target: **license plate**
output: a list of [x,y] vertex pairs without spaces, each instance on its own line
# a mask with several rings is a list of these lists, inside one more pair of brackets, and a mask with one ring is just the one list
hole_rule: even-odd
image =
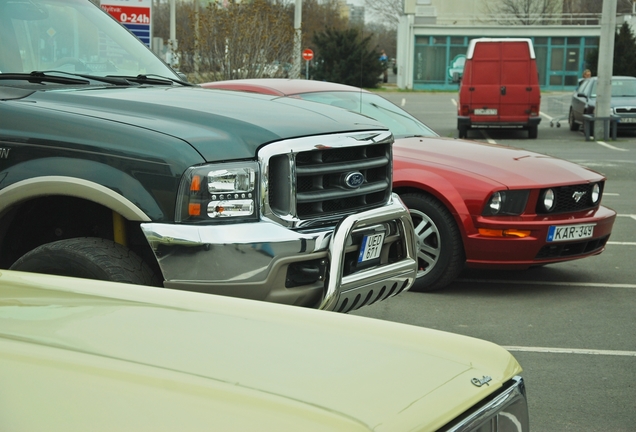
[[595,224],[588,224],[584,225],[576,225],[554,226],[549,227],[547,239],[548,242],[554,242],[574,240],[588,238],[593,236],[593,233]]
[[636,123],[636,117],[624,117],[620,119],[621,124],[622,123]]
[[475,115],[497,115],[497,109],[475,109],[474,112]]
[[381,253],[385,233],[377,233],[375,234],[365,235],[363,238],[358,259],[358,263],[360,263],[375,259],[379,257]]

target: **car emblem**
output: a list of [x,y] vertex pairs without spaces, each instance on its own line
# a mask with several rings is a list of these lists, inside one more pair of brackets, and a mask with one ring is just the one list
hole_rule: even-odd
[[483,376],[481,379],[477,378],[473,378],[471,381],[471,383],[478,387],[480,387],[484,385],[490,385],[488,384],[491,380],[492,382],[492,378],[488,376]]
[[349,172],[351,173],[346,174],[344,180],[345,184],[348,188],[355,189],[360,187],[364,182],[365,178],[363,174],[359,172]]
[[586,193],[585,191],[577,191],[573,193],[572,198],[578,203],[581,199]]

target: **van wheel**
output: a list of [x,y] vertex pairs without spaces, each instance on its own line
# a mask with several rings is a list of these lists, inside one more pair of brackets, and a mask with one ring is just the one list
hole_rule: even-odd
[[137,255],[126,247],[109,240],[85,237],[62,240],[42,245],[25,254],[10,267],[11,270],[57,275],[143,285],[161,286],[160,281],[148,265]]
[[528,129],[528,137],[531,139],[536,139],[538,136],[538,126],[530,126]]
[[467,137],[467,133],[468,127],[466,126],[459,126],[458,128],[459,134],[458,132],[458,137],[461,139],[466,139]]
[[453,217],[441,202],[430,196],[419,193],[407,193],[400,196],[409,211],[414,224],[418,250],[417,253],[418,269],[415,282],[410,291],[428,292],[441,289],[453,281],[459,274],[463,268],[465,259],[461,235]]
[[570,131],[578,131],[579,129],[579,124],[575,122],[573,112],[571,108],[570,109],[570,110],[568,118],[569,127]]

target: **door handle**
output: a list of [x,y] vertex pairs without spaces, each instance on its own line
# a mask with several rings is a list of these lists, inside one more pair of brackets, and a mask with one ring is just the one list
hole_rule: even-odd
[[505,86],[501,86],[500,91],[501,95],[506,95],[506,88]]

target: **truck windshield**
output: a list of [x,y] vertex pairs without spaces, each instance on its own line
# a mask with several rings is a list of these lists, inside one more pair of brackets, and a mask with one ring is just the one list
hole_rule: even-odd
[[96,76],[123,76],[154,75],[178,80],[180,78],[132,34],[102,10],[87,0],[0,0],[0,73],[6,74],[30,73],[34,71],[58,72],[85,74]]

